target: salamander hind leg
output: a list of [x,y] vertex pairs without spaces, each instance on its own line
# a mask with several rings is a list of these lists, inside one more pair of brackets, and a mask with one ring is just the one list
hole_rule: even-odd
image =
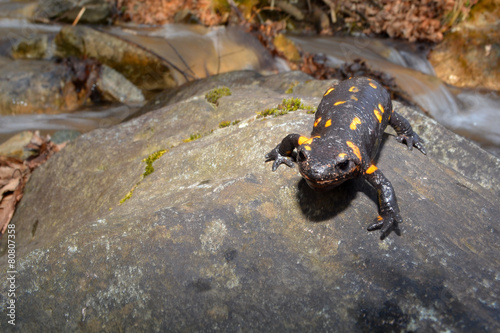
[[413,130],[409,122],[402,116],[396,112],[393,112],[389,122],[390,126],[394,128],[397,134],[396,140],[401,143],[405,143],[410,151],[414,145],[421,153],[426,154],[425,148],[423,144],[423,140]]

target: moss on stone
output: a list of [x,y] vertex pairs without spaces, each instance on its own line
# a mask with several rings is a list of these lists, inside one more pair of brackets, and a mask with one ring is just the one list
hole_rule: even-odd
[[147,157],[141,161],[146,163],[145,170],[140,181],[135,184],[132,188],[119,202],[120,205],[132,197],[134,191],[144,178],[154,172],[154,170],[153,163],[165,153],[168,151],[166,150],[160,150],[151,154]]
[[219,128],[222,128],[229,127],[229,126],[238,124],[241,120],[236,120],[232,122],[228,121],[223,121],[219,123]]
[[278,106],[274,108],[266,109],[257,113],[257,118],[261,118],[269,116],[274,116],[274,117],[282,115],[301,109],[311,110],[315,108],[309,106],[305,106],[302,102],[300,98],[290,98],[288,99],[283,99],[282,103],[278,104]]
[[315,113],[317,109],[317,108],[309,106],[309,108],[307,112],[307,114],[315,114]]
[[155,161],[163,155],[168,150],[160,150],[150,155],[146,158],[142,160],[142,161],[146,163],[145,171],[143,174],[143,178],[154,172],[153,163]]
[[139,184],[138,182],[137,184],[133,186],[133,187],[119,202],[120,205],[124,203],[126,201],[132,197],[134,191]]
[[299,82],[297,81],[295,81],[291,83],[289,87],[285,92],[285,94],[292,94],[294,89],[298,84]]
[[193,135],[192,133],[188,139],[184,139],[183,142],[185,142],[185,143],[193,141],[198,139],[202,137],[201,133],[193,133]]
[[214,105],[218,105],[218,101],[221,97],[225,96],[229,96],[232,94],[230,89],[227,87],[223,86],[211,90],[205,95],[205,99],[210,103]]

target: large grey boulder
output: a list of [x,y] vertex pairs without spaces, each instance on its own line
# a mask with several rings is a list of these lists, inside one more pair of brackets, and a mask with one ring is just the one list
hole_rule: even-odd
[[[23,331],[243,331],[436,332],[478,332],[499,330],[500,254],[499,218],[500,214],[499,160],[412,109],[395,104],[426,142],[428,156],[408,150],[388,135],[376,163],[394,185],[404,221],[400,238],[393,233],[381,242],[379,234],[365,231],[377,214],[376,193],[362,181],[352,181],[328,193],[314,193],[302,181],[296,169],[282,167],[273,173],[263,156],[290,132],[310,133],[314,116],[303,110],[268,119],[256,119],[255,113],[281,103],[288,83],[299,82],[294,89],[305,105],[316,105],[328,84],[293,73],[264,77],[239,72],[187,85],[181,93],[185,98],[174,102],[158,99],[156,104],[165,106],[120,125],[84,134],[34,172],[13,221],[16,232],[16,329]],[[217,107],[208,103],[203,96],[222,81],[233,93],[220,99]],[[8,282],[2,278],[0,308],[6,313]],[[1,272],[7,272],[6,237],[2,238]],[[226,128],[218,128],[219,122],[241,120]],[[5,319],[0,321],[0,331],[13,328]],[[148,156],[154,170],[145,167]]]

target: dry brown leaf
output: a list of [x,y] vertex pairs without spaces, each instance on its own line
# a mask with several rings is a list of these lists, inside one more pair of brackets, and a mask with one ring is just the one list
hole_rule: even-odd
[[30,157],[23,163],[31,170],[32,170],[46,162],[51,156],[62,149],[67,144],[65,143],[58,145],[50,141],[50,136],[41,137],[37,130],[33,135],[32,139],[28,145],[25,148],[34,152],[36,154]]
[[65,143],[58,145],[50,141],[50,136],[41,137],[39,132],[34,132],[29,144],[24,148],[34,152],[34,156],[29,157],[25,162],[13,157],[0,156],[0,234],[4,233],[14,214],[17,204],[23,196],[23,190],[33,170],[37,167],[44,163],[54,154],[62,149],[65,145]]
[[8,225],[15,211],[15,207],[17,203],[16,199],[14,195],[15,194],[10,194],[3,197],[1,202],[0,203],[0,225],[1,231],[0,229],[1,234],[3,234],[7,228]]
[[25,183],[29,177],[29,170],[21,160],[11,157],[0,156],[0,233],[4,233],[15,211],[15,208],[22,195],[23,188]]
[[3,196],[5,193],[10,192],[14,192],[19,185],[20,181],[20,178],[13,178],[9,180],[8,183],[0,188],[0,196]]

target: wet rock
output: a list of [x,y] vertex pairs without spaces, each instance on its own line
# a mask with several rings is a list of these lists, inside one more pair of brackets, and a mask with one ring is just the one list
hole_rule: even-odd
[[139,89],[118,72],[111,68],[105,65],[101,65],[100,74],[96,84],[96,89],[101,93],[103,100],[118,102],[126,104],[142,104],[145,100],[144,96],[141,90]]
[[177,82],[182,83],[223,73],[241,70],[252,70],[264,74],[276,73],[278,69],[278,63],[264,46],[259,42],[257,38],[238,27],[214,27],[208,28],[200,25],[174,24],[169,24],[159,27],[132,27],[125,29],[110,27],[107,32],[134,43],[168,61],[174,68],[173,74]]
[[35,12],[36,12],[38,5],[35,1],[2,1],[0,4],[0,17],[7,18],[22,18],[29,19],[33,18]]
[[[230,85],[229,73],[218,84],[230,87],[231,95],[219,98],[217,108],[206,101],[202,85],[186,85],[194,94],[120,125],[84,134],[34,172],[14,218],[16,234],[16,327],[22,331],[65,330],[212,331],[221,330],[292,331],[499,331],[498,312],[500,254],[498,225],[500,184],[499,160],[412,109],[395,102],[396,108],[410,120],[427,144],[428,156],[409,150],[387,135],[376,163],[394,185],[404,220],[401,237],[392,234],[383,241],[365,229],[377,214],[376,193],[362,181],[353,181],[327,193],[312,192],[294,169],[283,167],[273,174],[263,158],[288,132],[310,133],[314,117],[303,109],[280,117],[257,120],[254,113],[275,106],[290,95],[279,92],[285,76],[251,77],[245,86],[242,73],[235,73],[237,85]],[[6,241],[3,237],[0,269],[7,271]],[[7,281],[2,279],[0,308],[5,312]],[[303,104],[316,106],[321,98],[302,95]],[[229,127],[218,128],[220,121],[241,121]],[[203,134],[196,141],[184,142],[193,133]],[[8,329],[7,321],[2,320],[0,330]],[[150,174],[144,175],[152,155]],[[217,86],[216,77],[206,80]]]
[[103,33],[91,28],[82,26],[66,26],[61,29],[55,40],[58,50],[59,55],[65,57],[74,56],[85,58],[93,58],[119,72],[139,88],[143,90],[160,90],[177,86],[168,63],[164,60],[132,43],[111,35]]
[[279,34],[274,38],[273,43],[277,51],[282,53],[286,59],[293,62],[297,62],[301,60],[302,58],[300,54],[299,50],[293,41],[292,41],[282,34]]
[[38,36],[34,36],[33,38],[28,38],[20,40],[15,46],[13,46],[11,54],[14,59],[41,59],[48,58],[47,54],[49,50],[48,41],[49,39],[47,35],[42,35]]
[[32,131],[23,131],[11,137],[0,145],[0,155],[8,156],[17,158],[23,160],[29,157],[30,153],[24,150],[24,148],[30,141],[33,135]]
[[438,77],[449,84],[461,87],[477,87],[500,91],[500,60],[500,26],[498,19],[500,12],[500,4],[495,0],[485,0],[475,5],[471,11],[470,16],[466,21],[462,22],[450,32],[445,35],[443,41],[436,46],[430,54],[429,59],[433,66]]
[[51,142],[55,143],[56,144],[61,144],[67,142],[72,141],[81,135],[82,134],[78,131],[74,130],[59,130],[54,133],[50,138]]
[[102,23],[106,23],[110,18],[112,11],[111,3],[109,1],[99,0],[44,0],[39,2],[38,7],[35,13],[35,19],[47,19],[62,22],[72,23],[77,17],[82,9],[82,8],[86,8],[79,20],[80,23],[88,23],[93,24]]
[[70,58],[57,63],[52,61],[34,60],[20,60],[12,61],[8,60],[0,64],[0,115],[14,115],[40,113],[51,114],[72,111],[87,103],[92,103],[91,97],[100,101],[108,101],[134,105],[144,103],[144,97],[140,89],[136,87],[121,74],[108,67],[90,59],[82,60]]
[[0,115],[14,115],[36,113],[54,113],[67,111],[75,109],[83,104],[86,98],[82,98],[72,81],[73,77],[65,64],[60,64],[38,60],[18,60],[6,62],[0,66]]

